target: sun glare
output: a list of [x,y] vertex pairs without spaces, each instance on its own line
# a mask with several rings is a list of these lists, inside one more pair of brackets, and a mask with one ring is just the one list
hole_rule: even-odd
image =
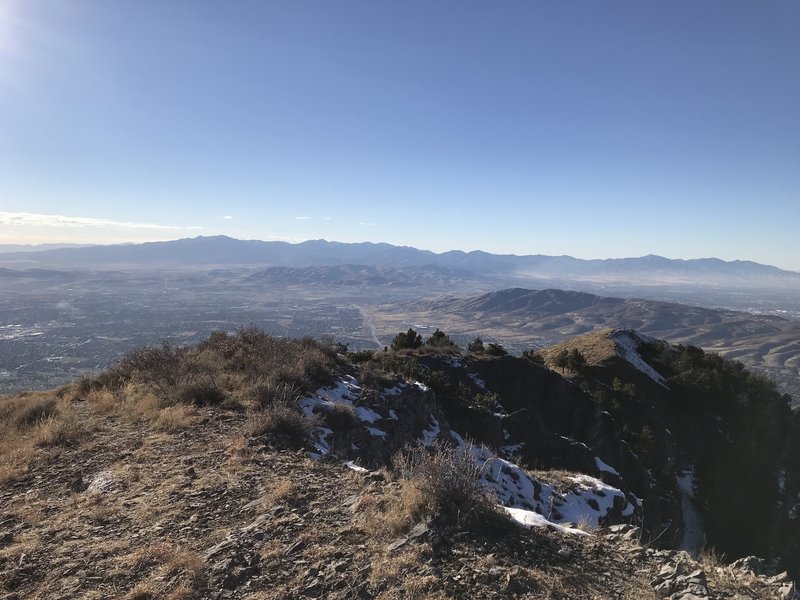
[[14,45],[14,10],[16,3],[14,0],[0,0],[0,58],[3,58],[13,53]]

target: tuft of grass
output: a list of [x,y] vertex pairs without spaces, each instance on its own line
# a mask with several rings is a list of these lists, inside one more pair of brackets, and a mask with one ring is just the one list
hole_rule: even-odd
[[[278,404],[288,406],[294,405],[303,395],[302,388],[295,384],[288,381],[282,381],[278,382],[271,380],[266,380],[258,383],[250,389],[249,394],[253,404],[257,407],[264,408]],[[278,377],[282,377],[285,375],[279,374]]]
[[192,406],[178,405],[176,406],[168,407],[161,410],[153,422],[153,428],[164,431],[173,432],[192,427],[195,410]]
[[20,480],[26,472],[26,470],[23,466],[16,464],[12,464],[0,464],[0,485],[6,485]]
[[364,512],[364,526],[366,531],[377,537],[392,537],[408,530],[423,517],[431,512],[429,502],[420,489],[407,480],[401,480],[397,486],[390,488],[379,498],[368,495],[362,496],[358,505]]
[[703,545],[703,547],[699,550],[697,560],[701,563],[704,568],[708,569],[720,567],[726,564],[726,558],[725,554],[720,552],[715,548],[713,546]]
[[41,447],[64,446],[70,446],[74,445],[88,433],[85,427],[81,425],[72,412],[58,414],[39,422],[34,429],[32,437],[35,446]]
[[114,412],[118,407],[118,403],[116,398],[113,393],[105,389],[99,390],[91,390],[85,397],[86,401],[98,412],[106,414]]
[[8,427],[19,430],[31,428],[39,422],[54,416],[58,411],[56,398],[48,394],[24,393],[18,395],[0,399],[0,420]]
[[123,559],[124,565],[136,572],[149,573],[149,577],[139,582],[126,595],[127,600],[141,600],[159,598],[174,600],[185,600],[198,597],[205,584],[205,574],[206,564],[198,555],[191,551],[164,542],[160,542],[140,548]]

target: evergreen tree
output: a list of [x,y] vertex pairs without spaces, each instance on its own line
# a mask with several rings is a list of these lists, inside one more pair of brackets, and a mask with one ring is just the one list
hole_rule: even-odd
[[480,337],[476,337],[475,340],[468,345],[467,350],[470,352],[479,354],[484,352],[485,348],[483,342]]
[[392,342],[391,346],[392,350],[411,349],[416,349],[422,346],[422,337],[413,328],[409,328],[407,332],[402,332],[397,335]]
[[449,336],[437,328],[425,342],[425,345],[438,348],[451,348],[457,346],[449,337]]

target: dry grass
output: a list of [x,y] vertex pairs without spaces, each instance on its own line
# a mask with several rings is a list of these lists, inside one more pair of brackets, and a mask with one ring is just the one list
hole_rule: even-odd
[[23,477],[37,456],[44,458],[45,454],[39,449],[60,446],[71,446],[79,444],[94,426],[90,423],[76,418],[74,404],[66,399],[57,399],[54,394],[46,392],[29,392],[0,397],[0,484],[9,484]]
[[614,341],[609,336],[613,329],[604,329],[599,331],[588,333],[575,338],[570,339],[542,350],[541,354],[545,359],[546,363],[550,368],[554,368],[554,361],[556,356],[564,350],[578,349],[584,357],[589,365],[596,365],[616,356],[616,349]]
[[32,433],[32,438],[34,445],[38,447],[69,446],[77,444],[88,432],[85,424],[78,421],[73,412],[69,411],[59,411],[59,413],[44,420],[39,422],[34,429]]
[[27,470],[26,466],[18,464],[13,464],[8,463],[0,465],[0,485],[10,484],[19,480],[26,474]]
[[395,536],[411,528],[424,515],[430,512],[430,506],[422,491],[408,480],[404,480],[393,486],[387,487],[385,492],[379,497],[368,495],[363,495],[358,505],[363,515],[363,528],[374,537],[385,538]]
[[700,550],[697,557],[698,562],[700,562],[704,568],[709,569],[720,567],[726,564],[726,556],[715,548],[711,546],[705,545]]
[[268,443],[290,448],[302,448],[307,442],[315,424],[314,420],[306,418],[299,410],[283,405],[274,405],[251,415],[245,426],[245,436],[262,439]]
[[119,403],[114,394],[108,390],[103,389],[101,390],[91,390],[86,396],[86,400],[98,413],[107,414],[115,412],[118,409]]
[[140,548],[122,559],[122,566],[146,575],[144,579],[136,584],[125,597],[130,600],[161,598],[168,600],[182,600],[197,597],[199,590],[205,585],[205,562],[195,553],[165,542],[161,542]]
[[160,411],[153,421],[153,429],[170,432],[174,432],[189,428],[193,425],[196,410],[192,406],[178,405],[165,408]]
[[288,478],[281,481],[273,488],[269,491],[267,503],[271,506],[281,502],[285,502],[299,492],[296,483],[291,479]]

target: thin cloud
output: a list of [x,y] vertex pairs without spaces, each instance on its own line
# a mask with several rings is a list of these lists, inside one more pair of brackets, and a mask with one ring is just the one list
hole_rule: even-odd
[[298,220],[311,220],[311,217],[307,216],[296,216],[295,219]]
[[226,220],[232,220],[234,217],[230,215],[224,215],[226,216],[222,216],[221,219]]
[[202,226],[179,226],[149,223],[126,222],[88,217],[81,217],[47,214],[0,212],[0,225],[19,226],[39,226],[69,228],[109,228],[168,230],[200,230]]

